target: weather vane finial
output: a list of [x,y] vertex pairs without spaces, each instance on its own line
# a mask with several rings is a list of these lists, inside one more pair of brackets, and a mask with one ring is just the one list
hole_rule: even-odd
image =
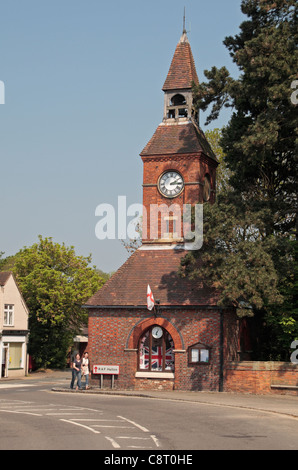
[[184,6],[184,10],[183,23],[183,34],[187,33],[186,32],[185,16],[185,8]]

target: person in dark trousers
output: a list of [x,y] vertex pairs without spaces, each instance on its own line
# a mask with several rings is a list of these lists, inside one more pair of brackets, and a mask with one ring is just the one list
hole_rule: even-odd
[[72,390],[74,386],[75,376],[75,369],[73,367],[73,362],[71,365],[72,373],[72,377],[70,387]]
[[73,389],[74,385],[75,377],[76,374],[74,373],[76,372],[74,368],[73,367],[74,360],[76,355],[73,353],[72,352],[70,359],[70,367],[72,372],[72,376],[70,385],[70,389]]
[[82,362],[79,354],[76,354],[72,367],[73,377],[72,375],[71,387],[70,387],[72,390],[75,382],[77,379],[76,390],[81,389],[81,372]]

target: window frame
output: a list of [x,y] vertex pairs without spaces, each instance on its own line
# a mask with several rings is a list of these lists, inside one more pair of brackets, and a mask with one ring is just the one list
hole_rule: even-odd
[[[188,352],[188,363],[190,366],[203,365],[210,365],[211,359],[211,348],[208,346],[202,343],[197,343],[189,347]],[[208,361],[202,361],[201,358],[201,352],[203,351],[207,351],[208,353]],[[194,361],[193,358],[192,351],[194,351],[195,350],[199,351],[198,352],[198,361]]]
[[4,308],[3,325],[5,327],[10,326],[14,326],[14,304],[4,304]]
[[[138,372],[147,373],[165,374],[166,373],[174,373],[175,369],[175,360],[174,362],[173,369],[166,369],[165,365],[166,363],[166,335],[169,335],[172,341],[173,341],[172,337],[168,331],[159,325],[154,324],[150,326],[147,330],[142,333],[139,339],[138,346],[138,361],[137,370]],[[162,341],[162,370],[152,369],[152,346],[153,340],[152,331],[155,326],[159,326],[163,330]],[[148,333],[149,331],[149,365],[148,369],[141,368],[140,364],[141,354],[141,341],[143,337]],[[174,341],[173,343],[173,351],[174,349]]]

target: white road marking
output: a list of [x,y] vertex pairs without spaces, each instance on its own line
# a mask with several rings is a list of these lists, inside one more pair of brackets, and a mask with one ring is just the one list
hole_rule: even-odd
[[113,439],[107,436],[104,437],[111,442],[113,446],[113,447],[118,449],[122,447]]
[[109,425],[94,425],[93,427],[107,428],[111,428],[126,429],[133,429],[133,427],[129,426],[125,426]]
[[146,428],[133,421],[121,416],[117,416],[120,418],[132,424],[143,431],[144,432],[148,432],[150,431]]
[[125,439],[140,440],[150,440],[150,437],[145,437],[129,436],[116,436],[117,439]]
[[14,407],[15,410],[30,411],[30,410],[37,411],[37,410],[42,411],[53,411],[56,409],[54,408],[49,408],[40,406],[32,407],[33,406],[28,407],[26,406],[22,407],[19,405],[18,405]]
[[[0,405],[1,407],[6,406],[8,406],[16,408],[20,408],[20,406],[25,407],[23,408],[27,409],[27,405],[23,405],[20,403],[16,404],[12,402],[8,402],[6,403],[0,403]],[[31,405],[30,408],[32,408]]]
[[90,431],[91,431],[96,434],[100,434],[100,431],[95,430],[92,428],[77,422],[70,420],[60,419],[60,421],[61,421],[75,425],[82,427]]
[[[42,405],[37,403],[19,400],[10,400],[0,399],[0,412],[20,414],[24,414],[41,417],[43,416],[56,417],[62,422],[75,425],[97,434],[101,434],[105,428],[113,429],[116,431],[122,429],[133,429],[137,428],[146,433],[150,432],[147,428],[129,419],[122,416],[117,416],[116,419],[104,419],[102,410],[96,410],[89,408],[69,406],[57,405],[51,403]],[[134,449],[152,449],[152,447],[148,446],[148,442],[143,445],[141,441],[145,441],[152,440],[156,447],[160,447],[160,443],[155,435],[150,435],[150,437],[130,436],[125,436],[121,435],[114,438],[109,436],[104,436],[112,445],[116,449],[121,449],[120,445],[115,439],[128,442],[124,447]],[[96,412],[100,418],[78,417],[84,413],[90,416],[90,412]],[[137,440],[140,445],[129,445],[129,440],[132,443]],[[67,414],[72,416],[67,419]],[[102,431],[97,429],[102,427]],[[131,424],[130,426],[124,423]]]
[[14,384],[2,383],[4,384],[0,384],[0,389],[8,389],[17,388],[32,387],[35,385],[31,384],[25,384],[27,385],[21,384]]
[[127,448],[140,449],[152,449],[152,447],[137,446],[131,445],[126,447],[129,447]]
[[7,413],[24,414],[36,416],[42,416],[42,414],[32,413],[34,412],[23,411],[9,410],[5,410],[1,409],[0,411],[6,413]]
[[65,412],[58,412],[50,413],[46,413],[47,416],[58,416],[69,415],[73,416],[76,415],[80,415],[85,414],[81,411],[72,411],[68,412],[69,411]]
[[76,421],[90,421],[95,422],[93,421],[102,422],[122,422],[122,420],[104,419],[88,418],[77,418]]
[[154,442],[156,446],[157,447],[161,446],[160,445],[158,440],[155,435],[150,435],[150,436]]

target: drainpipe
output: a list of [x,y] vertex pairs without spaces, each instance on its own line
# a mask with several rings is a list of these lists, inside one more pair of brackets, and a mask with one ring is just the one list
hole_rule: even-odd
[[220,307],[220,364],[219,383],[219,392],[223,392],[224,380],[224,336],[223,332],[224,326],[224,321],[223,323],[224,317],[223,311]]
[[2,330],[0,333],[0,380],[2,377],[2,356],[3,352],[2,341]]

